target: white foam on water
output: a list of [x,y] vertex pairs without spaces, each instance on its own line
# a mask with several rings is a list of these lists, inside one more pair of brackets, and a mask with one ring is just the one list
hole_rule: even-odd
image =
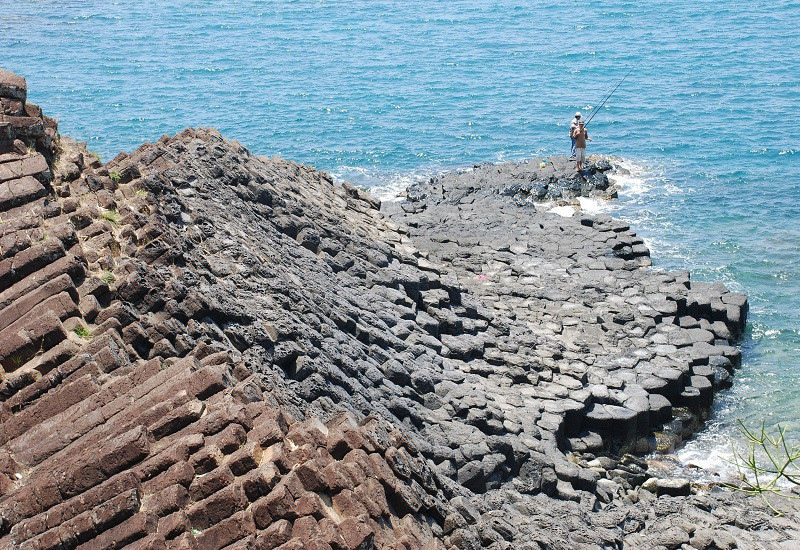
[[697,477],[707,480],[715,478],[724,481],[732,481],[736,478],[737,472],[736,467],[728,461],[734,459],[730,441],[727,437],[716,431],[712,431],[707,429],[699,434],[680,449],[675,454],[682,464],[697,469]]
[[[750,450],[747,445],[737,440],[732,448],[730,438],[722,434],[718,428],[708,428],[700,433],[674,454],[685,467],[691,468],[691,477],[700,482],[707,482],[714,481],[735,484],[740,480],[740,475],[736,465],[737,457],[743,474],[753,482],[754,477],[741,458],[749,456]],[[762,451],[756,450],[756,461],[765,468],[772,468]],[[776,483],[777,488],[790,489],[795,485],[785,479],[780,479]],[[773,475],[763,474],[761,480],[772,480]],[[797,472],[790,470],[793,475]]]
[[390,180],[383,185],[378,187],[372,187],[370,190],[373,195],[380,200],[389,202],[402,200],[407,189],[411,185],[425,178],[421,177],[415,177],[406,175],[396,174],[390,178]]
[[615,159],[616,163],[621,169],[620,173],[609,174],[609,180],[620,187],[620,193],[629,196],[636,196],[644,194],[650,191],[653,187],[653,183],[650,177],[650,170],[646,167],[626,159]]
[[648,250],[653,251],[655,247],[655,243],[654,239],[646,237],[640,237],[647,248]]
[[633,196],[642,195],[648,192],[651,188],[643,178],[631,175],[617,174],[613,174],[608,177],[612,184],[617,184],[620,188],[620,193],[629,196]]
[[397,172],[342,165],[329,172],[338,185],[346,181],[357,186],[369,189],[371,194],[382,201],[392,202],[402,200],[404,193],[409,186],[426,181],[440,172],[432,169],[415,172]]
[[576,213],[576,209],[571,206],[558,206],[550,209],[547,211],[549,212],[557,214],[563,217],[572,217]]
[[578,197],[577,199],[581,206],[581,210],[590,214],[597,214],[612,211],[617,207],[609,201],[607,201],[584,197]]

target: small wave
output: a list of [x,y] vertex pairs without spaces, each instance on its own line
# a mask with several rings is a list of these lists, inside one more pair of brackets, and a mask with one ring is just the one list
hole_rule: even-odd
[[[736,467],[728,461],[733,460],[733,451],[731,445],[731,439],[721,433],[711,433],[705,430],[695,439],[689,442],[675,454],[683,465],[694,470],[692,477],[702,481],[733,481],[737,475]],[[739,453],[745,449],[737,449]]]
[[642,240],[647,248],[652,253],[656,246],[656,242],[654,239],[646,237],[642,237]]
[[623,195],[630,196],[636,196],[644,194],[652,190],[655,183],[654,173],[652,169],[629,159],[619,158],[613,159],[619,168],[618,173],[608,175],[611,182],[620,186],[620,191]]
[[640,195],[646,193],[652,189],[652,185],[641,177],[633,175],[627,175],[617,174],[609,176],[610,181],[615,184],[620,186],[621,192],[627,195]]
[[[736,464],[737,460],[744,474],[748,474],[749,470],[742,457],[749,457],[751,451],[742,434],[730,427],[722,430],[718,428],[701,432],[697,438],[689,442],[674,454],[684,467],[691,470],[682,472],[700,482],[719,482],[736,483],[740,478],[740,474]],[[757,463],[768,468],[772,467],[763,451],[755,448],[755,456]],[[778,479],[776,485],[780,488],[787,489],[794,485],[785,479]],[[772,435],[777,437],[777,430],[773,430]],[[751,427],[757,431],[758,427]],[[770,480],[772,476],[766,475]]]
[[354,185],[368,189],[377,198],[383,201],[396,201],[401,199],[403,194],[410,185],[420,183],[442,172],[433,168],[410,172],[397,172],[343,165],[329,172],[337,183],[346,181]]
[[609,201],[583,197],[577,197],[581,207],[581,210],[587,213],[592,214],[606,213],[615,210],[617,205]]

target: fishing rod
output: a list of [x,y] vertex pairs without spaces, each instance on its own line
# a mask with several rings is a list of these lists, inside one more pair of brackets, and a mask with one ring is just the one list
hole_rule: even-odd
[[595,104],[596,105],[589,114],[589,116],[584,120],[585,126],[588,122],[589,119],[595,115],[599,108],[598,106],[602,106],[610,97],[613,92],[613,88],[603,96],[600,101]]
[[592,119],[599,111],[604,105],[611,96],[627,78],[633,71],[641,62],[643,58],[640,58],[613,88],[611,91],[606,94],[599,105],[593,109],[589,116],[584,124],[584,127],[587,127]]

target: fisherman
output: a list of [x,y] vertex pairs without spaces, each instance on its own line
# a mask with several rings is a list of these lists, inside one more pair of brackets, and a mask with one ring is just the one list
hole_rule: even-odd
[[575,150],[576,146],[576,141],[573,135],[575,131],[582,116],[580,112],[576,112],[574,117],[571,122],[570,127],[571,149],[571,155],[570,160],[575,160],[576,152]]
[[572,136],[575,146],[576,172],[581,171],[586,157],[586,141],[592,141],[588,134],[583,121],[579,121],[578,126],[572,134]]

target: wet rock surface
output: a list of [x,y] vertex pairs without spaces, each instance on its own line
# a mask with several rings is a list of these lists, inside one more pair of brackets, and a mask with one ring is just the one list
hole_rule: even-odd
[[[798,534],[795,522],[778,522],[755,500],[670,479],[651,481],[647,463],[626,451],[643,452],[690,432],[708,407],[714,388],[728,381],[740,357],[732,342],[746,320],[746,298],[719,285],[691,283],[687,273],[655,273],[641,241],[625,225],[606,217],[561,218],[529,206],[529,191],[500,192],[515,181],[485,188],[460,175],[444,176],[405,203],[383,205],[362,191],[307,166],[256,156],[209,129],[169,136],[102,165],[80,145],[62,137],[60,154],[50,161],[44,140],[0,158],[5,164],[42,155],[42,170],[0,182],[3,228],[0,273],[0,547],[19,548],[679,548],[790,548]],[[5,99],[20,97],[19,81],[4,75],[0,90]]]

